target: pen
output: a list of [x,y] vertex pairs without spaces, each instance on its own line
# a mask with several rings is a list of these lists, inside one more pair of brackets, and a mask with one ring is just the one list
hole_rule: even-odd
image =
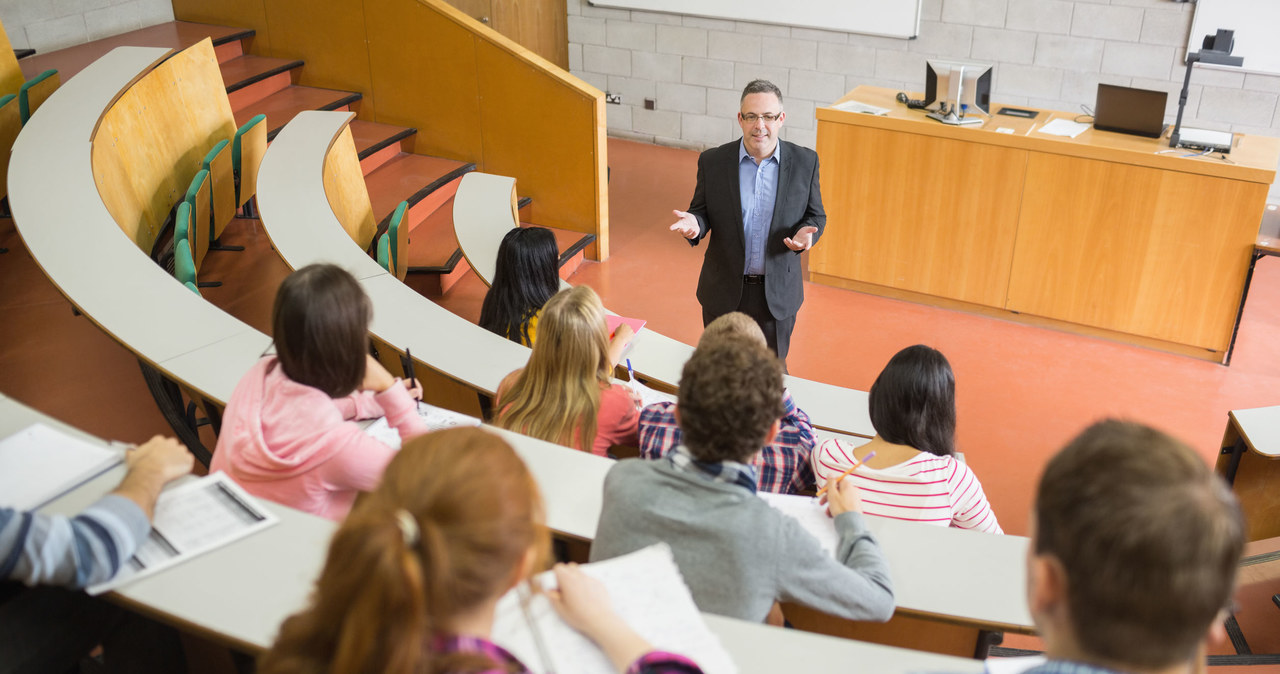
[[411,387],[416,387],[416,380],[414,368],[414,362],[411,355],[410,349],[406,346],[407,373],[406,373]]
[[518,586],[519,602],[539,657],[542,662],[545,674],[554,674],[554,669],[551,661],[549,649],[544,641],[540,628],[530,609],[529,604],[533,599],[527,582]]
[[635,381],[635,377],[629,357],[626,362],[629,378],[630,381]]
[[[840,476],[836,478],[835,482],[838,482],[846,477],[850,474],[857,468],[875,456],[876,452],[874,450],[870,452],[860,461],[855,462],[852,466],[843,472]],[[827,488],[826,485],[816,492],[815,497],[820,496],[826,492]]]

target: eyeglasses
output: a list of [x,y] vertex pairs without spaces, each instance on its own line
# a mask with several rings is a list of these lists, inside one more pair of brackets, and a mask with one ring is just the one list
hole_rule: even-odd
[[779,113],[775,114],[771,113],[766,113],[762,115],[758,115],[754,113],[740,113],[740,118],[745,122],[749,124],[755,124],[758,120],[762,120],[767,124],[771,124],[779,120],[784,113]]

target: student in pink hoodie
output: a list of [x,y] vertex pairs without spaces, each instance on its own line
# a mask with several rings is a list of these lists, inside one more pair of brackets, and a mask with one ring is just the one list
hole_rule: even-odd
[[384,416],[404,440],[428,431],[417,412],[415,398],[421,398],[421,390],[394,377],[368,353],[368,328],[373,308],[355,278],[335,265],[319,264],[302,268],[285,279],[277,294],[273,310],[273,338],[276,355],[264,357],[241,379],[228,403],[210,470],[222,470],[253,495],[338,521],[346,516],[358,492],[375,489],[395,450],[364,433],[354,420]]

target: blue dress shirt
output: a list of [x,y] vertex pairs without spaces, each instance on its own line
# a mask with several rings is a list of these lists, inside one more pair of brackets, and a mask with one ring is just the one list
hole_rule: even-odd
[[739,155],[739,180],[745,248],[744,274],[749,275],[765,274],[764,255],[775,204],[779,172],[781,142],[777,144],[772,154],[758,163],[747,153],[744,142],[740,142]]

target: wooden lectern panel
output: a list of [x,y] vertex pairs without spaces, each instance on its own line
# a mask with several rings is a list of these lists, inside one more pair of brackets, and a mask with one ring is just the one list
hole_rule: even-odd
[[1268,186],[1257,183],[1046,153],[1032,153],[1027,168],[1027,178],[1006,308],[1010,310],[1225,352],[1227,348]]
[[810,271],[987,306],[1004,306],[1013,252],[1028,151],[1020,149],[853,125],[820,122],[821,189],[829,222],[820,243],[809,254]]

